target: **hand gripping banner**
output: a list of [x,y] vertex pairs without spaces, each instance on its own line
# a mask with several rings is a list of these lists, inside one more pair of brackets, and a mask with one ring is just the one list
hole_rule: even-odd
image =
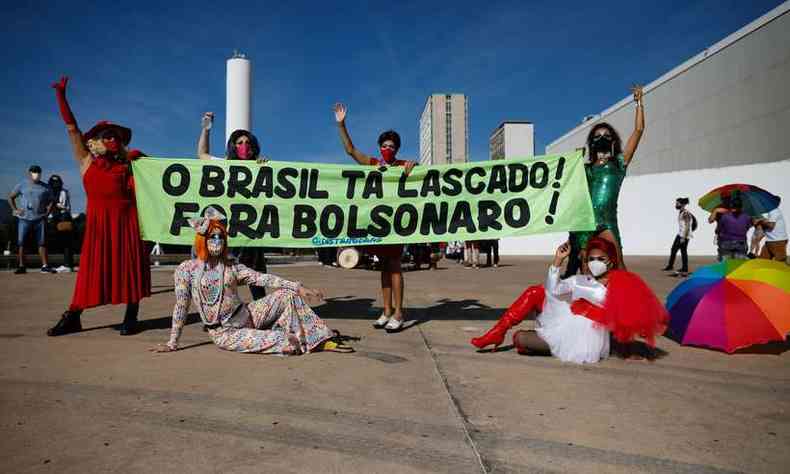
[[595,224],[581,152],[573,152],[565,155],[539,156],[526,159],[486,161],[456,165],[416,166],[408,177],[400,167],[376,167],[286,162],[248,163],[241,161],[211,161],[147,158],[134,161],[133,166],[138,211],[143,239],[169,244],[191,244],[195,238],[187,219],[201,215],[207,206],[214,206],[226,216],[231,246],[311,247],[365,245],[495,239],[504,237],[556,232],[594,230]]

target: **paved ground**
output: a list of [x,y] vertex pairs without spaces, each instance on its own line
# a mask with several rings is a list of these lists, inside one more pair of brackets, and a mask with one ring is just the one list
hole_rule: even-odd
[[[183,342],[189,349],[169,354],[151,354],[147,349],[167,339],[173,301],[171,269],[154,271],[155,296],[141,305],[146,331],[122,339],[112,327],[122,318],[122,307],[107,307],[84,314],[84,333],[51,339],[43,334],[63,310],[72,289],[75,275],[0,274],[0,397],[0,472],[226,472],[321,473],[638,472],[787,472],[790,459],[790,343],[730,356],[707,350],[682,347],[664,338],[658,344],[668,355],[653,363],[611,359],[591,367],[568,366],[553,359],[520,356],[511,350],[477,354],[466,341],[484,330],[525,286],[542,280],[549,258],[508,258],[500,269],[464,270],[451,263],[440,270],[407,273],[408,309],[416,324],[400,334],[389,335],[371,328],[370,321],[377,316],[377,273],[331,269],[307,263],[272,267],[274,273],[326,289],[331,298],[316,311],[342,332],[362,337],[354,355],[328,353],[289,358],[228,353],[215,349],[196,323],[186,327]],[[659,273],[662,258],[630,258],[629,262],[663,297],[677,281]]]

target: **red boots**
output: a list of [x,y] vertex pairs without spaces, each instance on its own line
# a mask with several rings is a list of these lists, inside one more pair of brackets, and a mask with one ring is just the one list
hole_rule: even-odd
[[487,333],[482,336],[471,339],[470,343],[480,349],[492,344],[496,347],[501,345],[508,330],[512,327],[522,322],[529,314],[532,310],[542,310],[545,297],[545,292],[542,285],[537,285],[528,288],[514,301],[495,325]]

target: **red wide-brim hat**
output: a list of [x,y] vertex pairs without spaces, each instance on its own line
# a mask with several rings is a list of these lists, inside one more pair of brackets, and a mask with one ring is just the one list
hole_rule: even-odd
[[131,129],[122,126],[108,121],[100,121],[83,135],[83,139],[86,141],[94,138],[102,132],[108,130],[112,130],[116,132],[120,138],[124,146],[126,146],[130,143],[132,134]]

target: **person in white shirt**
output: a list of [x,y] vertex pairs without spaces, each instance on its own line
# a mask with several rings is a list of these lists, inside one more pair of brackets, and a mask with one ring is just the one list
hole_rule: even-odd
[[761,225],[765,234],[765,243],[760,254],[760,258],[770,259],[779,261],[786,262],[787,258],[787,254],[788,236],[784,217],[779,207],[763,215],[761,221]]
[[689,198],[685,197],[676,199],[675,207],[678,212],[678,227],[679,229],[672,246],[668,264],[663,270],[666,271],[674,271],[674,263],[678,250],[680,250],[682,266],[680,270],[673,273],[672,276],[686,277],[688,274],[688,255],[687,250],[689,241],[692,236],[696,226],[695,218],[686,208],[689,203]]

